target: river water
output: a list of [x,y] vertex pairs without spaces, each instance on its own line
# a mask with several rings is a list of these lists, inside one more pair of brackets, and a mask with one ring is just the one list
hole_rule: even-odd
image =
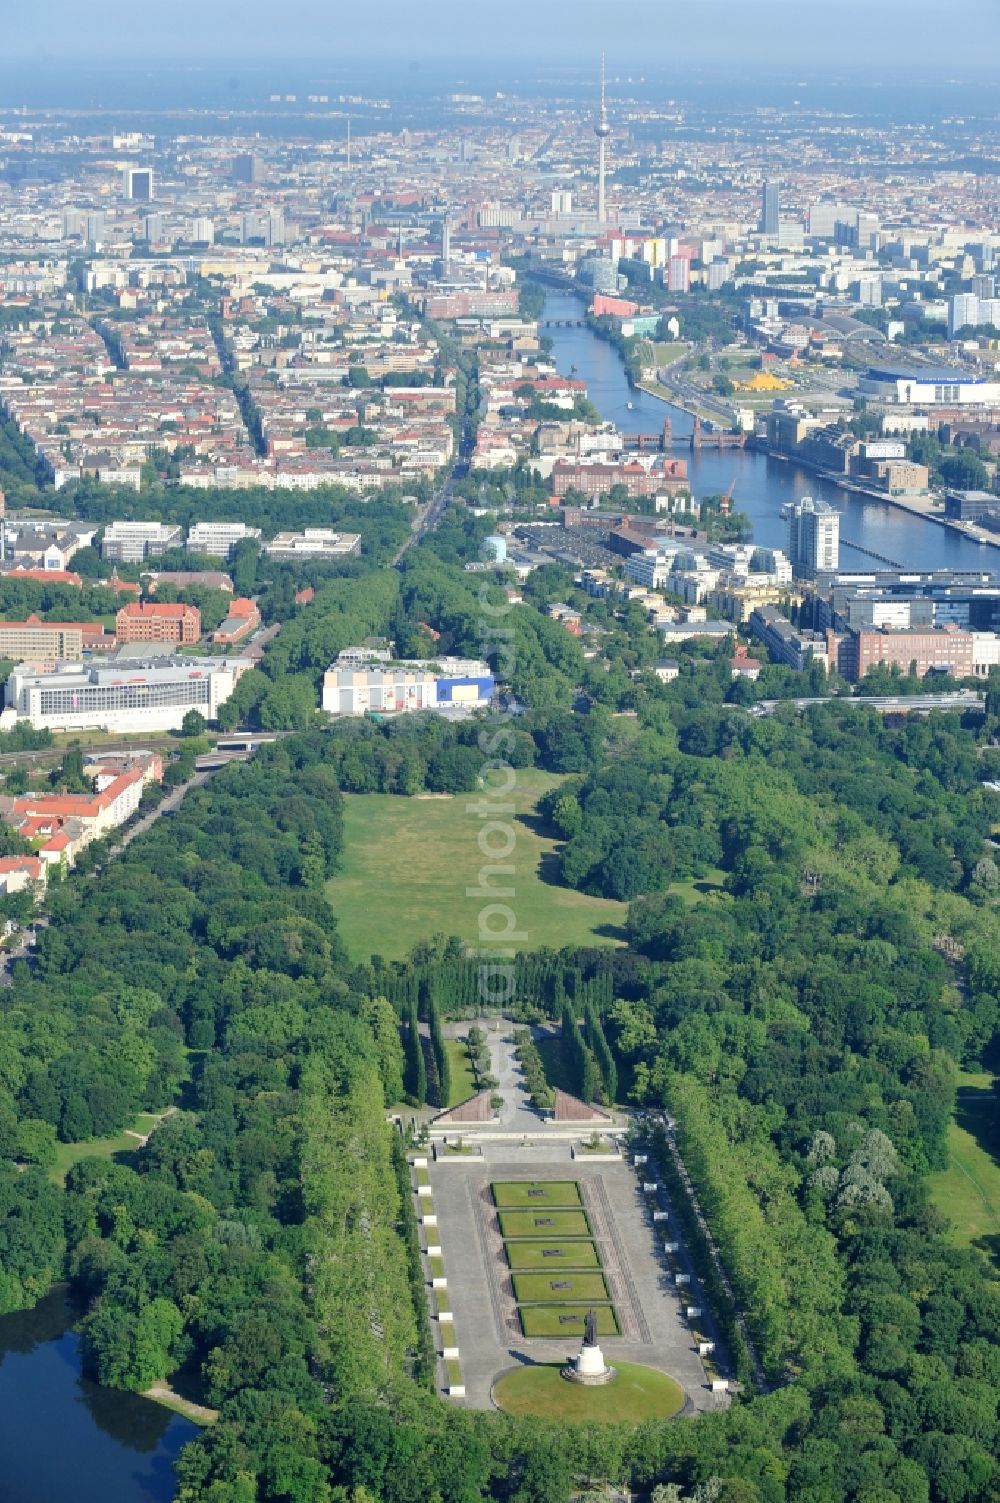
[[173,1464],[183,1446],[198,1433],[194,1424],[159,1405],[135,1395],[103,1388],[81,1376],[77,1337],[68,1329],[75,1317],[62,1288],[51,1291],[33,1310],[0,1317],[0,1503],[169,1503],[176,1491]]
[[[769,547],[784,547],[785,528],[779,514],[782,504],[807,494],[824,500],[841,512],[841,565],[850,568],[887,568],[849,545],[848,540],[909,568],[997,569],[997,551],[891,506],[853,495],[795,465],[746,450],[698,451],[676,450],[677,455],[686,459],[695,497],[726,492],[735,480],[733,506],[751,518],[754,541]],[[621,432],[659,433],[666,414],[671,416],[675,436],[690,434],[694,422],[689,414],[627,384],[622,360],[615,349],[585,326],[546,328],[553,343],[553,356],[560,371],[568,376],[573,365],[603,417],[614,422]],[[546,296],[544,320],[579,319],[585,305],[575,294],[551,291]]]

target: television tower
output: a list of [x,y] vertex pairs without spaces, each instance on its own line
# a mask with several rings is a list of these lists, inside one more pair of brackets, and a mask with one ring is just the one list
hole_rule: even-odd
[[606,142],[611,133],[611,128],[608,120],[605,95],[605,55],[602,50],[601,59],[601,90],[599,119],[593,130],[599,142],[598,221],[602,225],[606,223],[606,202],[605,185],[606,163]]

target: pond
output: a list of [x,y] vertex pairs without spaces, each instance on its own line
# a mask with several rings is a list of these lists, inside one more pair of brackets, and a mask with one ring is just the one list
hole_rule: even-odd
[[78,1315],[64,1287],[52,1290],[33,1310],[0,1317],[0,1503],[159,1503],[169,1503],[176,1491],[173,1464],[183,1446],[198,1433],[193,1423],[137,1395],[106,1389],[82,1376],[78,1338],[69,1328]]

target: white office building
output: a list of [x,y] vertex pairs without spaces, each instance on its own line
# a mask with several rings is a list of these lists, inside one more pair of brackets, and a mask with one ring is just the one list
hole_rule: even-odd
[[227,559],[231,557],[237,544],[249,538],[257,540],[261,537],[261,528],[251,528],[240,522],[209,521],[196,523],[190,528],[185,546],[188,553],[205,555]]
[[268,557],[278,560],[289,560],[312,557],[337,559],[357,555],[361,550],[361,536],[356,534],[341,533],[328,529],[306,529],[301,533],[281,532],[269,543],[265,545],[263,551]]
[[410,660],[358,662],[352,652],[331,665],[324,676],[321,707],[329,715],[355,717],[367,714],[405,714],[428,710],[463,713],[489,707],[495,687],[492,671],[486,662],[445,656],[432,661]]
[[101,543],[101,557],[110,561],[130,563],[142,562],[147,558],[159,556],[169,549],[182,546],[183,529],[179,526],[152,521],[115,521],[106,528]]

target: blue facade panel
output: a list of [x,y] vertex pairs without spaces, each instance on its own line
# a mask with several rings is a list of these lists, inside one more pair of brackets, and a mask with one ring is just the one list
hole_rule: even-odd
[[494,692],[495,682],[492,676],[471,678],[440,678],[437,682],[437,695],[438,703],[445,704],[454,702],[455,689],[475,686],[477,690],[477,698],[484,702],[490,700]]

